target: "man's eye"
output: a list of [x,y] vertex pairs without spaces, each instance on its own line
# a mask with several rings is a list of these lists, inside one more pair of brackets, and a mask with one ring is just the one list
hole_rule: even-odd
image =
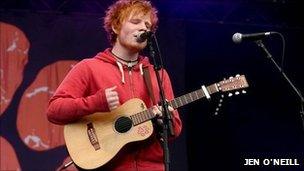
[[136,24],[140,23],[140,20],[134,19],[130,21],[131,23]]

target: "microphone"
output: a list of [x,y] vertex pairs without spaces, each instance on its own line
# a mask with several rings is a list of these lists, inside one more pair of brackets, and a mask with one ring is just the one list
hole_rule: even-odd
[[146,41],[147,39],[151,38],[151,37],[153,34],[154,33],[150,31],[146,31],[142,33],[140,33],[137,37],[137,41],[141,43],[142,42]]
[[236,43],[240,43],[244,40],[245,42],[245,40],[252,41],[259,40],[269,36],[272,34],[276,33],[274,32],[263,32],[261,33],[255,33],[247,34],[235,33],[232,37],[233,42]]

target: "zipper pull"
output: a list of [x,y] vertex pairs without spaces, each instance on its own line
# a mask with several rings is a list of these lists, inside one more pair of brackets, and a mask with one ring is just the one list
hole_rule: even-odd
[[132,75],[131,70],[132,72],[132,66],[128,66],[129,75]]
[[127,66],[129,70],[131,70],[133,65],[131,63],[127,63]]

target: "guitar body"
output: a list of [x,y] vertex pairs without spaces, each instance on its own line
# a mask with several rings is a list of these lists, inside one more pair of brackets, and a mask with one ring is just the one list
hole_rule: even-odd
[[139,99],[132,99],[110,112],[99,112],[89,115],[74,123],[65,125],[64,130],[64,137],[68,151],[74,163],[84,169],[95,169],[105,164],[115,156],[123,146],[130,142],[138,141],[146,139],[153,133],[153,126],[151,120],[148,121],[135,126],[127,119],[132,115],[146,110],[146,107],[143,101]]

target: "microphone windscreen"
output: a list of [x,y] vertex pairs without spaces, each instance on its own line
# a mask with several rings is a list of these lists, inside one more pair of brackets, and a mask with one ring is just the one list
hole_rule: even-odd
[[241,43],[242,39],[242,34],[240,33],[235,33],[232,37],[233,42],[236,43]]

